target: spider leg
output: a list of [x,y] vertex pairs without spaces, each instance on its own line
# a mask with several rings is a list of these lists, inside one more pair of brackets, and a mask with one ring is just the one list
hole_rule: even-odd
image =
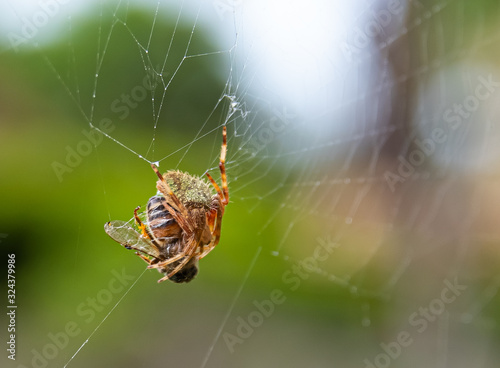
[[205,248],[201,254],[199,255],[199,259],[201,259],[203,258],[211,252],[219,242],[220,238],[220,226],[218,226],[215,230],[213,239],[212,240],[209,244],[205,246]]
[[221,228],[223,212],[223,205],[219,197],[214,196],[210,212],[207,216],[207,221],[210,227],[212,234],[212,239],[208,245],[206,245],[206,249],[204,249],[199,257],[200,259],[204,257],[219,243]]
[[214,187],[222,202],[224,199],[224,195],[219,186],[210,174],[207,171],[206,175],[211,183]]
[[210,232],[212,233],[214,227],[216,215],[216,211],[211,209],[206,214],[206,222],[209,227]]
[[185,257],[185,259],[172,271],[160,279],[159,278],[158,283],[160,283],[170,278],[176,274],[178,272],[190,261],[193,256],[188,256],[190,257]]
[[167,204],[166,209],[171,214],[174,219],[179,225],[183,231],[188,233],[192,233],[195,227],[194,223],[190,219],[188,211],[173,192],[168,184],[155,165],[151,164],[152,167],[159,179],[157,182],[157,188],[164,196],[166,200]]
[[205,249],[201,249],[200,259],[204,257],[219,243],[220,237],[222,217],[224,212],[225,207],[229,202],[229,196],[226,171],[225,166],[227,147],[227,133],[225,125],[223,128],[223,141],[220,158],[219,167],[221,174],[222,190],[209,173],[205,173],[218,194],[218,198],[214,197],[210,210],[207,216],[207,222],[212,233],[212,239]]
[[135,254],[145,261],[148,265],[151,265],[152,261],[153,260],[151,260],[139,252],[135,252]]
[[137,225],[141,231],[141,235],[146,238],[150,240],[157,249],[161,249],[161,247],[153,236],[148,229],[140,219],[137,213],[140,208],[140,206],[138,206],[134,211],[134,218]]
[[219,166],[221,172],[222,190],[224,194],[224,198],[222,198],[222,202],[224,206],[228,204],[229,200],[229,196],[226,173],[225,164],[227,149],[227,135],[226,126],[224,126],[223,129],[223,143],[221,148],[221,152]]
[[137,225],[141,231],[141,235],[146,238],[150,240],[153,240],[153,236],[151,235],[146,227],[139,217],[137,213],[140,208],[140,206],[139,206],[135,208],[134,213],[134,218]]
[[190,258],[186,262],[194,255],[198,244],[200,243],[199,236],[198,237],[194,237],[190,240],[187,241],[187,246],[181,251],[176,255],[167,259],[154,264],[148,266],[149,269],[155,268],[159,268],[164,267],[187,256]]
[[[165,276],[158,280],[158,284],[170,278],[178,272],[193,258],[195,254],[194,254],[197,248],[199,240],[195,238],[190,240],[186,249],[182,251],[179,255],[173,258],[180,256],[184,258],[174,269]],[[166,264],[171,263],[171,259],[169,259]],[[160,264],[165,265],[164,261],[159,263]]]
[[227,205],[229,201],[229,197],[227,179],[225,164],[227,149],[227,135],[226,128],[224,125],[223,132],[223,143],[221,148],[221,152],[219,166],[221,173],[222,191],[219,186],[208,172],[206,174],[209,180],[214,187],[216,191],[221,199],[223,206]]
[[215,228],[214,235],[211,242],[207,245],[206,244],[205,249],[203,249],[199,256],[199,260],[203,258],[211,252],[219,242],[220,238],[220,226],[218,226]]
[[210,253],[217,244],[216,244],[213,242],[206,246],[206,249],[199,255],[199,259],[201,259],[203,258]]
[[148,266],[148,269],[164,267],[165,266],[176,261],[177,261],[182,258],[185,257],[186,254],[183,252],[181,252],[175,256],[155,264],[150,264],[152,265]]

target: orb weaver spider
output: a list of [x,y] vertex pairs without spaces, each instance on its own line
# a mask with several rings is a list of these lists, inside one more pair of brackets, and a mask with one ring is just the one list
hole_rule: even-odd
[[[148,200],[145,224],[138,215],[139,206],[134,211],[134,219],[139,231],[132,227],[126,222],[118,220],[107,222],[104,227],[106,233],[114,240],[128,249],[136,249],[136,254],[148,264],[148,268],[155,268],[161,273],[166,275],[157,281],[163,282],[168,279],[176,283],[189,282],[198,274],[198,262],[208,254],[219,243],[221,231],[222,219],[225,207],[229,202],[229,196],[225,164],[227,148],[227,133],[224,125],[219,167],[221,175],[222,190],[207,171],[206,175],[210,183],[206,182],[202,177],[193,176],[187,173],[179,171],[168,171],[162,175],[155,164],[151,165],[158,178],[156,185],[158,193]],[[211,192],[213,187],[216,193]]]

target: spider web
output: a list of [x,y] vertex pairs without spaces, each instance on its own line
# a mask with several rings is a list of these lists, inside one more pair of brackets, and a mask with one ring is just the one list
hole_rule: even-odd
[[[94,190],[86,196],[101,205],[78,203],[80,227],[77,244],[69,254],[82,276],[71,274],[78,286],[70,294],[79,312],[91,310],[88,298],[111,295],[110,301],[93,308],[93,319],[71,310],[25,340],[52,366],[84,367],[97,360],[107,366],[265,366],[413,367],[421,366],[496,367],[500,359],[495,348],[499,341],[498,317],[499,259],[498,206],[499,128],[497,114],[500,80],[495,47],[498,41],[498,6],[485,0],[472,6],[465,1],[357,1],[349,3],[319,1],[304,5],[296,1],[270,5],[256,1],[103,1],[82,10],[78,4],[57,8],[69,17],[57,27],[65,30],[65,57],[53,53],[40,36],[19,47],[32,47],[60,86],[62,96],[78,110],[77,126],[94,146],[87,162],[68,170],[51,167],[64,186],[84,170]],[[190,285],[156,285],[159,274],[144,271],[140,261],[107,239],[103,231],[89,240],[83,233],[108,220],[129,220],[136,204],[144,204],[154,192],[155,177],[149,164],[156,163],[162,171],[177,169],[201,176],[207,171],[217,178],[223,125],[228,131],[227,169],[231,201],[226,210],[220,245],[202,262],[199,276]],[[43,351],[57,334],[71,321],[81,330],[49,359]],[[89,18],[88,45],[82,43],[79,14]],[[33,367],[34,351],[26,348],[20,356],[19,363]],[[113,278],[124,281],[121,292],[109,292]],[[101,252],[104,256],[97,261],[83,254]],[[96,269],[90,283],[84,268]],[[60,296],[55,305],[70,303]],[[84,220],[91,212],[96,222]]]

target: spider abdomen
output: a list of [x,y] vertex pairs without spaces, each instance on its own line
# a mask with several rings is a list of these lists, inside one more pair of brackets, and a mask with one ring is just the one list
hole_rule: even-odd
[[169,171],[163,174],[163,177],[179,200],[189,209],[202,207],[209,209],[212,197],[212,190],[209,184],[204,179],[189,174],[185,172],[177,171]]

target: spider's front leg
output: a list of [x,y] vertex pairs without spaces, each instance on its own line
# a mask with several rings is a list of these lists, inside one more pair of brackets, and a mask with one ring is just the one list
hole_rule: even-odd
[[161,174],[155,164],[151,164],[152,169],[154,170],[159,179],[157,182],[157,188],[163,195],[167,203],[166,207],[167,211],[171,214],[174,219],[184,232],[190,234],[194,232],[195,226],[193,222],[190,218],[188,211],[184,205],[173,192],[169,185],[165,179]]

